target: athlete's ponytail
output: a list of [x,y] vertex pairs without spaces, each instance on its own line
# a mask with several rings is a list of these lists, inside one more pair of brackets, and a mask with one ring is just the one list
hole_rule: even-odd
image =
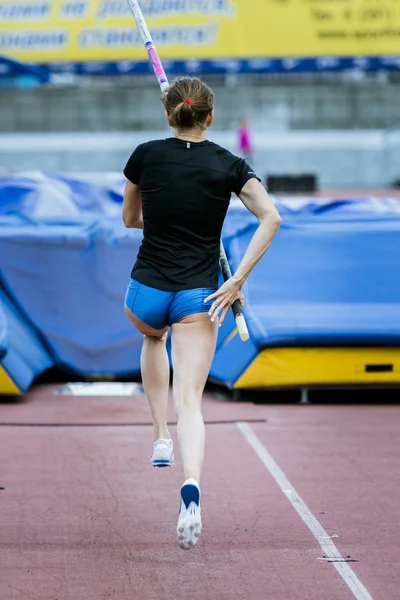
[[214,96],[212,90],[198,78],[185,77],[175,79],[163,95],[162,100],[164,106],[169,117],[169,122],[170,126],[178,129],[189,129],[195,127],[206,129],[207,125],[207,119],[214,107]]

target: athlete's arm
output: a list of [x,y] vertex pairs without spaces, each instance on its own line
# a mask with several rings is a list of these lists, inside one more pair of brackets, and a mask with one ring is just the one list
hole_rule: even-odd
[[209,313],[213,321],[217,315],[220,315],[220,324],[222,324],[230,307],[236,299],[240,300],[243,306],[243,296],[241,289],[250,273],[265,253],[271,244],[273,239],[279,228],[281,219],[277,210],[264,188],[257,179],[251,178],[244,186],[239,194],[239,197],[248,210],[258,219],[259,224],[234,275],[221,286],[217,292],[209,296],[205,301],[214,300]]
[[240,199],[246,207],[259,221],[259,225],[253,236],[241,261],[233,277],[234,277],[242,287],[250,273],[271,245],[272,241],[280,226],[281,220],[280,216],[275,206],[264,188],[259,181],[253,178],[246,183],[239,195]]
[[140,190],[140,186],[133,183],[128,180],[125,187],[122,210],[122,219],[125,227],[143,229],[142,203],[142,199]]

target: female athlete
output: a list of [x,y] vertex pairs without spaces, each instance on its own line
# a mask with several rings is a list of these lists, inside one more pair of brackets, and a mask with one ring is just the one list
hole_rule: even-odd
[[[279,214],[253,171],[246,162],[216,144],[206,140],[206,131],[213,121],[214,98],[211,89],[197,78],[183,77],[175,80],[162,97],[168,123],[175,132],[175,137],[147,142],[138,146],[129,159],[124,170],[127,179],[122,210],[125,227],[144,229],[143,239],[132,273],[125,300],[126,313],[132,324],[144,337],[141,358],[141,371],[144,388],[151,410],[154,428],[154,442],[151,464],[158,467],[171,466],[174,461],[173,443],[167,425],[167,406],[169,387],[169,362],[166,347],[167,331],[171,328],[174,404],[177,417],[177,433],[182,459],[185,480],[180,490],[181,504],[177,528],[178,542],[182,548],[192,548],[201,534],[200,481],[204,455],[205,434],[201,408],[202,395],[216,347],[218,324],[222,324],[231,305],[238,298],[243,305],[242,287],[250,273],[269,247],[280,225]],[[259,225],[234,275],[218,289],[220,235],[232,193],[237,194],[248,210],[258,218]]]

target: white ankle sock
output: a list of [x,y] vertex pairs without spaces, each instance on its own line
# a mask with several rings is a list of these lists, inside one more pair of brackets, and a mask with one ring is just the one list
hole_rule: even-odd
[[189,478],[184,482],[182,488],[185,485],[195,485],[198,489],[199,487],[199,485],[197,481],[193,478]]

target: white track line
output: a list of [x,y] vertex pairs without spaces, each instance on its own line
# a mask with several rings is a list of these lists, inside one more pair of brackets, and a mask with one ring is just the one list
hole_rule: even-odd
[[[324,554],[328,559],[345,560],[326,531],[312,513],[287,478],[253,430],[249,423],[239,421],[236,425],[254,451],[264,464],[280,488],[311,532],[322,549]],[[332,562],[334,567],[345,582],[357,600],[374,600],[351,568],[347,562]]]

